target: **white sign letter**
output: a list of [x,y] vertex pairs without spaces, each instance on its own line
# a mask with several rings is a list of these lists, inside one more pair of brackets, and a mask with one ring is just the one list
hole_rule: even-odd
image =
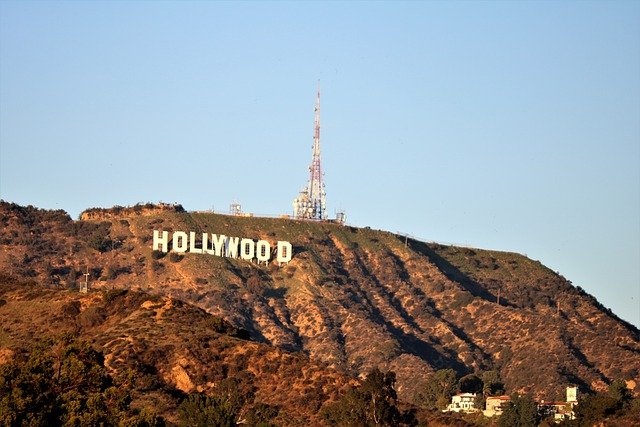
[[187,234],[181,231],[177,231],[173,233],[173,251],[177,252],[182,253],[186,252],[188,247],[188,241]]
[[196,243],[195,232],[190,232],[189,237],[190,243],[190,247],[189,251],[192,253],[203,253],[203,249],[199,248],[196,247]]
[[225,255],[226,257],[237,258],[239,238],[237,237],[227,237],[226,242],[225,241],[226,248]]
[[168,250],[168,231],[163,231],[162,234],[162,238],[160,238],[158,230],[154,230],[153,233],[153,250],[155,251],[159,250],[159,246],[162,245],[162,247],[161,251],[166,253]]
[[226,235],[220,235],[212,234],[212,246],[214,247],[216,256],[223,256],[224,252],[223,250],[225,246],[226,239]]
[[211,249],[209,248],[208,239],[208,233],[202,233],[202,249],[203,253],[206,253],[214,256],[215,252],[213,249],[213,244]]
[[251,260],[254,258],[255,248],[255,244],[253,240],[252,239],[248,239],[244,238],[246,239],[242,239],[240,245],[241,249],[241,253],[240,254],[242,259],[247,260]]
[[289,242],[283,241],[278,241],[277,246],[277,261],[279,264],[283,263],[287,263],[291,260],[292,256],[292,246]]
[[268,262],[270,258],[270,245],[267,241],[263,240],[259,240],[257,243],[256,248],[256,257],[258,261],[258,263],[263,262],[268,263]]

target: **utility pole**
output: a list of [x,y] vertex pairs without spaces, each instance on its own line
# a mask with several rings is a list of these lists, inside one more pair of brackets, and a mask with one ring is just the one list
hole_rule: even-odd
[[83,293],[87,293],[88,291],[88,279],[90,275],[89,271],[88,270],[88,265],[86,268],[86,273],[82,274],[85,276],[85,281],[84,285],[81,284],[80,288],[80,292]]
[[498,288],[497,300],[497,304],[500,305],[500,298],[501,292],[501,288]]
[[560,298],[556,299],[556,304],[557,308],[556,313],[559,317],[561,311],[560,300],[558,299]]

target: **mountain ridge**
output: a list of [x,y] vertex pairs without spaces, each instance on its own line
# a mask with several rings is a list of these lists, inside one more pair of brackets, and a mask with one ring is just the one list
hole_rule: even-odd
[[[389,232],[331,224],[271,218],[248,218],[208,213],[185,212],[181,206],[87,210],[77,222],[62,212],[31,209],[3,202],[0,206],[2,223],[0,265],[14,275],[32,278],[54,287],[75,286],[88,266],[92,288],[138,289],[186,301],[249,332],[254,340],[306,355],[348,375],[359,376],[376,367],[396,372],[399,398],[418,405],[429,373],[442,368],[454,368],[459,375],[496,369],[510,391],[529,392],[540,398],[560,397],[566,385],[575,384],[585,391],[602,389],[616,377],[640,383],[640,336],[637,329],[603,307],[597,300],[542,264],[515,253],[426,243]],[[153,229],[216,233],[258,239],[291,241],[295,256],[286,266],[252,264],[243,260],[204,255],[153,252],[151,246]]]

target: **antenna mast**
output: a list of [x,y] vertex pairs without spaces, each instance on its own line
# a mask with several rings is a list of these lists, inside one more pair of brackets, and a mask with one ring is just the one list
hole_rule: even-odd
[[312,161],[309,169],[310,175],[307,187],[303,189],[293,203],[294,211],[294,217],[298,219],[302,219],[323,220],[327,218],[326,211],[326,196],[321,165],[320,134],[320,88],[318,83],[316,102],[314,112],[314,135]]

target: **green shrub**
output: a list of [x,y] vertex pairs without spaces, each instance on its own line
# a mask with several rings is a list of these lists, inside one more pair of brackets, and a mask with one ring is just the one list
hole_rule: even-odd
[[227,427],[232,427],[236,425],[237,416],[230,404],[227,400],[219,396],[208,396],[201,394],[192,394],[180,404],[178,411],[178,418],[179,416],[178,426],[191,427],[206,427],[210,426]]
[[108,230],[106,235],[98,231],[96,231],[89,239],[87,243],[92,248],[102,253],[109,251],[111,249],[113,242],[108,236]]
[[275,425],[270,423],[271,420],[278,416],[279,410],[277,406],[270,405],[262,403],[256,403],[253,408],[248,411],[246,418],[246,423],[251,426],[271,427]]
[[74,340],[69,334],[56,341],[50,340],[39,342],[27,350],[27,354],[20,354],[12,361],[0,367],[0,425],[12,426],[25,425],[35,426],[58,425],[72,426],[125,425],[162,425],[162,421],[155,417],[157,423],[151,424],[138,423],[132,424],[126,422],[131,416],[129,405],[131,399],[129,387],[114,382],[105,369],[103,355],[92,348],[88,343]]
[[383,373],[377,369],[373,369],[359,387],[348,391],[341,399],[334,403],[324,406],[321,411],[322,418],[330,425],[381,425],[390,426],[413,425],[414,421],[408,413],[401,414],[396,405],[397,398],[395,388],[396,377],[394,372]]

